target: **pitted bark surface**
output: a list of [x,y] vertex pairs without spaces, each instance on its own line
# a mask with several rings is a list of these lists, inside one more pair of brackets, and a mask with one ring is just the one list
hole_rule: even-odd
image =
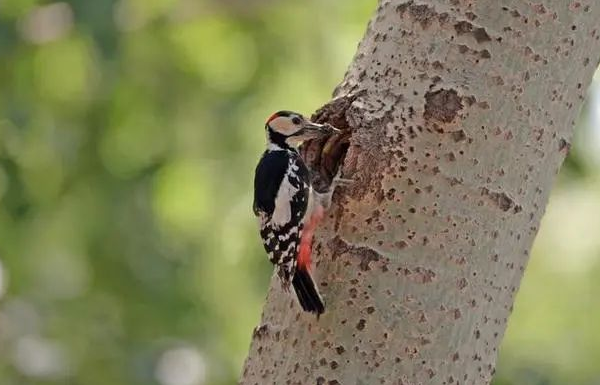
[[316,274],[327,308],[319,320],[301,311],[291,296],[282,292],[276,279],[272,282],[261,324],[254,336],[241,380],[241,384],[489,384],[493,374],[498,350],[555,175],[568,151],[573,126],[600,55],[600,2],[593,0],[564,1],[480,0],[427,1],[381,0],[343,82],[336,88],[334,100],[315,116],[323,121],[343,125],[349,135],[341,165],[344,177],[355,179],[355,185],[338,189],[333,206],[315,239]]
[[463,107],[461,99],[455,90],[449,90],[444,89],[433,92],[426,92],[425,97],[426,101],[425,106],[424,117],[427,119],[434,119],[439,121],[448,123],[453,121],[457,114]]

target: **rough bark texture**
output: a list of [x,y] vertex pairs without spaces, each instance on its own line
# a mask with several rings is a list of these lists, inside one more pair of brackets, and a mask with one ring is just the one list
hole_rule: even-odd
[[317,277],[327,302],[327,311],[319,320],[302,312],[290,296],[282,292],[276,279],[272,282],[261,325],[256,328],[240,383],[247,384],[488,384],[492,377],[498,350],[555,175],[568,151],[573,126],[600,55],[600,2],[559,0],[473,0],[427,1],[385,0],[380,3],[346,76],[334,95],[340,99],[326,107],[320,119],[347,126],[351,133],[349,148],[343,164],[344,176],[356,179],[356,185],[337,191],[333,208],[316,238]]

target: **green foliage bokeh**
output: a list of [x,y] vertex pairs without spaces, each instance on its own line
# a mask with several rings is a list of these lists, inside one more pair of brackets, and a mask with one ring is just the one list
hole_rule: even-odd
[[[204,0],[108,0],[52,2],[37,0],[3,0],[0,5],[0,383],[4,385],[45,384],[140,384],[183,385],[236,383],[253,328],[258,322],[271,270],[263,254],[251,208],[253,170],[263,146],[262,122],[273,110],[290,109],[309,113],[326,101],[345,70],[375,6],[375,0],[344,1]],[[572,156],[553,199],[511,320],[498,369],[497,384],[587,384],[600,376],[600,310],[594,305],[600,286],[594,278],[599,272],[600,241],[590,240],[600,212],[598,170],[583,146]],[[556,233],[566,224],[587,227],[587,233]],[[593,129],[582,127],[580,136],[585,144]]]

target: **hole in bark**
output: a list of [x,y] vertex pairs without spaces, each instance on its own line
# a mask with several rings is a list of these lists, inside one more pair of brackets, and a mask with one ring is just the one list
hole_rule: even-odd
[[352,129],[346,117],[346,112],[350,107],[353,102],[360,94],[352,95],[335,99],[325,105],[315,112],[311,118],[311,120],[317,123],[328,123],[342,132],[337,134],[317,140],[310,141],[302,145],[300,151],[311,172],[311,178],[313,186],[317,192],[322,192],[327,191],[334,177],[343,163],[350,144],[350,140]]
[[442,89],[434,92],[428,92],[424,95],[426,100],[424,116],[427,119],[434,119],[443,122],[448,123],[452,122],[459,112],[463,107],[462,101],[455,90]]

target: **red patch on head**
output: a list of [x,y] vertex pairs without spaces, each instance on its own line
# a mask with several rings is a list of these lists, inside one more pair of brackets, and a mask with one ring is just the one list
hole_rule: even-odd
[[269,123],[276,118],[279,117],[279,112],[277,112],[273,114],[268,118],[266,123],[268,124]]

